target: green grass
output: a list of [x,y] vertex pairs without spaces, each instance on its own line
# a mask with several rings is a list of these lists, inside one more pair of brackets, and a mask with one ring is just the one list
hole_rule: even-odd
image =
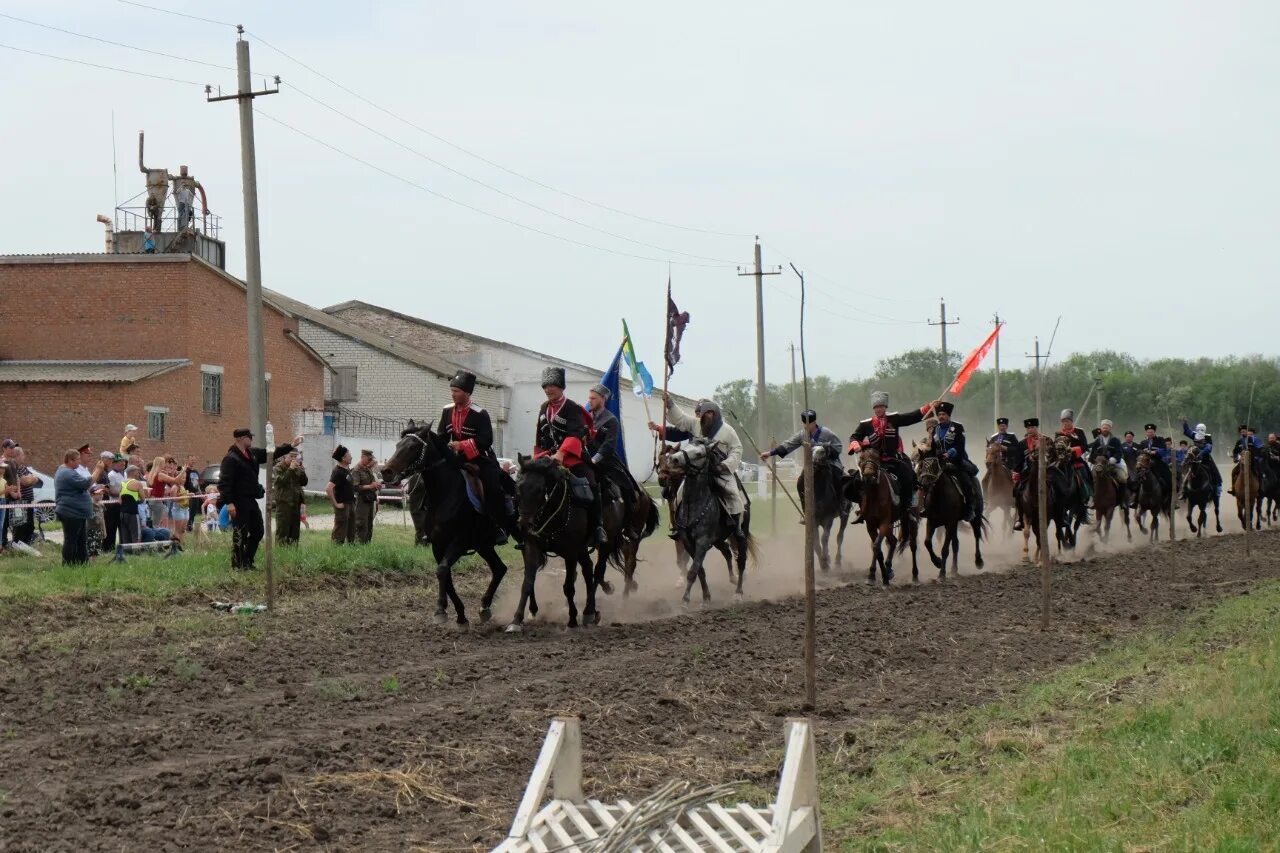
[[[104,554],[85,566],[61,566],[59,545],[49,542],[42,547],[44,557],[8,556],[0,559],[0,606],[58,596],[93,596],[105,594],[124,594],[158,598],[192,592],[233,591],[258,600],[264,592],[263,551],[258,556],[259,572],[245,573],[230,569],[230,535],[221,533],[203,550],[192,535],[184,553],[167,559],[157,554],[130,556],[124,564],[112,564]],[[411,529],[390,526],[376,528],[373,542],[367,545],[334,546],[322,524],[314,531],[304,531],[298,547],[274,549],[277,584],[322,576],[341,576],[370,571],[407,574],[433,572],[436,565],[429,549],[415,546]],[[509,545],[498,551],[510,567],[520,565]],[[460,572],[481,563],[471,556],[459,563]]]
[[942,719],[924,720],[904,726],[886,719],[845,735],[842,747],[827,754],[820,769],[827,843],[849,850],[1280,850],[1280,596],[1280,585],[1271,584],[1250,595],[1230,600],[1198,616],[1172,636],[1152,634],[1062,672],[1006,701]]

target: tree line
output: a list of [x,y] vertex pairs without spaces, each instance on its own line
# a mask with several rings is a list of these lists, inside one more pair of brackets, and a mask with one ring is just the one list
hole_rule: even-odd
[[[1160,359],[1143,361],[1124,353],[1108,350],[1075,354],[1045,367],[1043,378],[1043,422],[1056,427],[1061,409],[1077,409],[1077,423],[1088,431],[1103,417],[1112,419],[1117,435],[1131,429],[1141,437],[1144,423],[1157,422],[1161,434],[1180,433],[1178,418],[1184,414],[1191,423],[1203,422],[1218,440],[1234,439],[1239,424],[1248,422],[1262,433],[1280,428],[1280,359],[1255,355],[1214,359]],[[878,362],[871,377],[838,381],[824,375],[809,378],[807,406],[819,412],[819,423],[846,437],[870,413],[869,396],[875,389],[890,393],[892,410],[906,410],[934,399],[958,369],[964,354],[949,353],[948,364],[943,365],[940,349],[914,349]],[[1011,431],[1021,434],[1023,418],[1035,416],[1036,381],[1033,361],[1000,370],[1000,414],[1009,418]],[[989,368],[976,372],[957,399],[955,417],[974,433],[994,432],[994,371]],[[798,427],[798,414],[805,406],[805,390],[802,382],[768,385],[766,417],[770,436],[755,438],[761,444],[791,435]],[[756,428],[756,387],[753,379],[738,379],[717,387],[715,397],[735,425],[745,424],[752,433]]]

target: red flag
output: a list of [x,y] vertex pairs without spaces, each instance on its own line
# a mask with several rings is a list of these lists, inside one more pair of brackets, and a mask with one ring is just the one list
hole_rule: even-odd
[[951,396],[959,395],[964,387],[991,350],[1004,324],[1000,323],[983,343],[969,354],[948,391]]

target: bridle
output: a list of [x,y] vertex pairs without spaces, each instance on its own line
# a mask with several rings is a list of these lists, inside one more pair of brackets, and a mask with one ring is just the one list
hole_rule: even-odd
[[428,465],[426,460],[429,444],[423,437],[416,432],[408,432],[401,438],[412,438],[418,441],[420,445],[419,453],[415,460],[406,465],[400,473],[402,481],[413,473],[425,473],[447,462],[447,458],[443,456]]
[[[560,491],[559,504],[543,518],[540,524],[536,523],[541,515],[536,515],[531,523],[536,525],[529,532],[529,536],[542,538],[551,522],[557,518],[565,508],[570,490],[569,482],[567,477],[562,477],[557,484],[553,484],[552,488],[544,494],[544,510],[554,501],[551,497],[559,487]],[[567,523],[569,513],[565,513],[563,523],[553,531],[550,538],[554,537]]]

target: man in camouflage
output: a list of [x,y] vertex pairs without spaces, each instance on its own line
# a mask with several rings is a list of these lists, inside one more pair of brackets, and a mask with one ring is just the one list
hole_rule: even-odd
[[352,480],[355,492],[355,538],[358,543],[369,543],[372,537],[374,522],[377,510],[377,500],[380,488],[380,483],[374,468],[375,460],[371,450],[366,449],[361,451],[361,459],[352,471]]

